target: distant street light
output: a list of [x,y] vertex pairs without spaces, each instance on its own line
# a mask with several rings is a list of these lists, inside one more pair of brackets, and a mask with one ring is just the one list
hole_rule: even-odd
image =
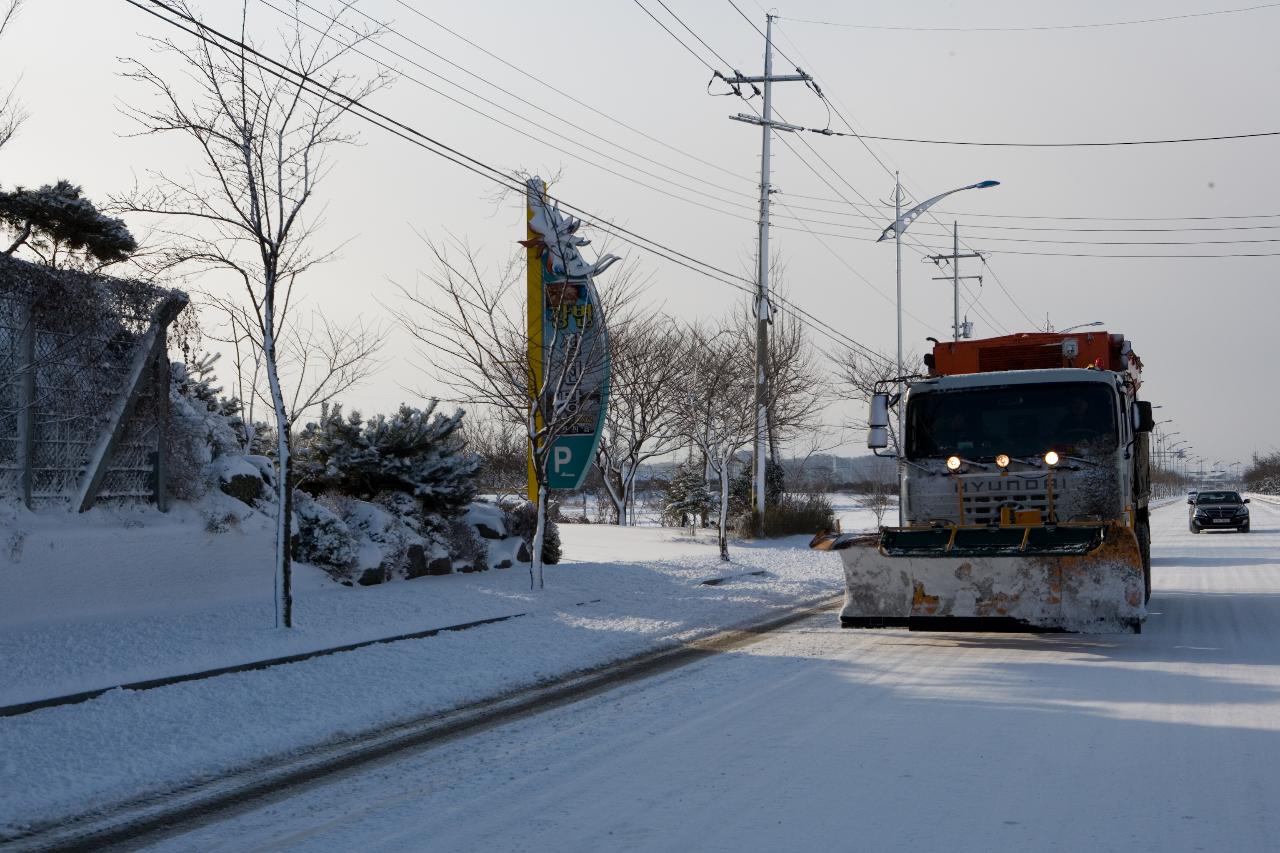
[[1104,325],[1103,321],[1094,321],[1088,323],[1080,324],[1061,330],[1060,333],[1067,333],[1079,329],[1100,326]]

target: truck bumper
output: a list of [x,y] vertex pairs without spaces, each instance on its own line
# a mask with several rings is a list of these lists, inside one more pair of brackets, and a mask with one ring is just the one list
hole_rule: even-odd
[[1145,616],[1142,560],[1136,536],[1131,529],[1118,523],[997,528],[885,529],[879,534],[818,536],[810,547],[840,552],[847,586],[840,622],[848,627],[905,627],[917,630],[1016,630],[1102,632],[1138,631]]

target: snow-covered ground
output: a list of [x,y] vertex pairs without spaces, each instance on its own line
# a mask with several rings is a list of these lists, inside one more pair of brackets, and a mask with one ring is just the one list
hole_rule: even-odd
[[[518,568],[347,588],[307,565],[295,568],[296,630],[273,629],[269,524],[253,517],[225,533],[209,533],[205,516],[178,508],[167,517],[148,510],[92,511],[69,528],[64,516],[18,512],[5,520],[21,550],[4,566],[0,616],[0,706],[517,613],[521,618],[458,633],[373,647],[257,672],[233,674],[146,691],[114,691],[91,701],[0,719],[0,838],[22,826],[79,813],[378,726],[498,694],[838,594],[842,577],[836,555],[807,551],[807,536],[764,543],[733,543],[731,564],[718,560],[713,533],[587,525],[562,525],[565,561],[547,569],[546,591],[530,592],[527,572]],[[845,528],[873,526],[872,514],[842,505]],[[699,581],[726,575],[735,579],[714,587]]]
[[1255,500],[1252,534],[1189,534],[1183,506],[1166,506],[1154,514],[1154,594],[1145,633],[1098,636],[957,634],[840,631],[831,616],[804,622],[753,646],[355,774],[160,844],[164,850],[566,851],[771,850],[1268,851],[1280,849],[1280,772],[1280,631],[1280,507]]

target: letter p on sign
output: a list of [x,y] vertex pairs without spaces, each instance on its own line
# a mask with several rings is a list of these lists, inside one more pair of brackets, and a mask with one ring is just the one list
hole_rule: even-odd
[[569,447],[561,446],[556,446],[553,450],[553,458],[552,462],[555,473],[559,474],[563,466],[570,464],[572,457],[572,452]]

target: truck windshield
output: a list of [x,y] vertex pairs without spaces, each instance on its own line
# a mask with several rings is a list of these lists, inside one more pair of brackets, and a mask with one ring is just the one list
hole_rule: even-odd
[[975,460],[990,459],[1001,452],[1015,457],[1038,456],[1051,449],[1076,455],[1095,454],[1114,450],[1117,445],[1115,391],[1100,383],[1054,383],[1033,385],[1018,385],[939,391],[916,391],[909,399],[907,417],[907,458],[935,458],[952,454]]

